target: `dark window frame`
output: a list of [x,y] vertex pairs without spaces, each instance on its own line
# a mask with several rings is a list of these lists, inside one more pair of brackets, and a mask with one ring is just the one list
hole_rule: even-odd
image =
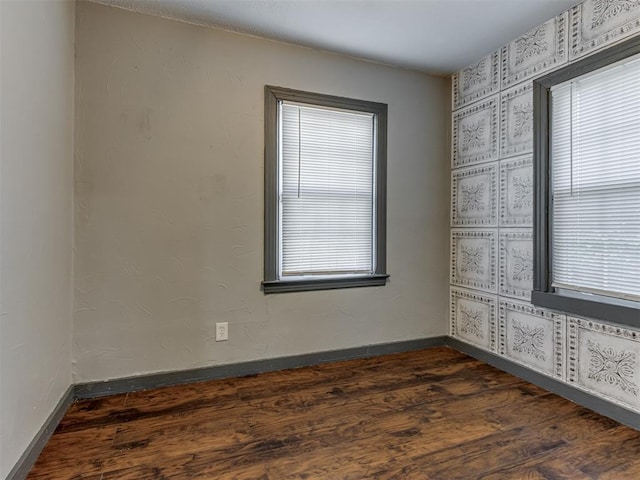
[[[386,223],[387,145],[387,104],[372,102],[266,85],[265,90],[265,117],[264,228],[264,280],[261,285],[264,293],[277,293],[385,285],[389,276],[386,272]],[[278,221],[278,141],[277,136],[278,114],[278,104],[279,100],[371,113],[376,116],[376,130],[375,135],[376,147],[375,179],[376,199],[374,224],[375,228],[375,271],[369,275],[322,278],[321,276],[307,279],[278,279],[278,246],[279,242]]]
[[533,81],[534,125],[534,280],[531,298],[532,304],[572,314],[625,325],[640,327],[640,305],[636,307],[636,302],[627,302],[600,295],[578,293],[569,295],[555,290],[551,285],[552,274],[551,229],[552,204],[551,200],[549,135],[550,121],[550,90],[553,86],[605,67],[626,58],[640,53],[640,36],[626,41],[594,54]]

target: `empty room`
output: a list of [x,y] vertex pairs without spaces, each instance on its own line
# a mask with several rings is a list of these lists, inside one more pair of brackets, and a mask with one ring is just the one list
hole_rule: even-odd
[[0,480],[324,479],[473,480],[640,479],[640,0],[0,0]]

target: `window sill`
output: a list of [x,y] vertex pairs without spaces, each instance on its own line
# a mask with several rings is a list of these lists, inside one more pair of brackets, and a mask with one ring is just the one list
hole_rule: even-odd
[[571,314],[624,325],[636,327],[640,327],[640,308],[635,308],[631,306],[626,306],[600,301],[603,297],[590,295],[576,296],[571,296],[563,295],[559,293],[538,291],[534,290],[531,296],[531,303],[537,306],[543,307]]
[[387,274],[376,274],[368,276],[337,278],[319,278],[299,280],[283,280],[263,281],[262,286],[264,294],[309,291],[360,287],[379,286],[384,286],[389,275]]

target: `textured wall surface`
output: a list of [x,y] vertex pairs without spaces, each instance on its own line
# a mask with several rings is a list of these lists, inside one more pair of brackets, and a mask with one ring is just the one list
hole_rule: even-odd
[[529,302],[533,276],[532,214],[533,204],[533,178],[532,155],[533,124],[532,79],[634,35],[640,34],[640,3],[623,0],[587,0],[564,13],[527,32],[503,47],[453,76],[452,157],[450,335],[631,409],[640,411],[640,332],[533,307]]
[[[75,204],[75,272],[74,352],[76,381],[98,380],[152,372],[168,371],[441,335],[446,333],[449,171],[447,163],[448,80],[246,36],[165,20],[95,4],[77,4]],[[388,150],[388,270],[391,282],[383,287],[266,295],[260,291],[263,262],[263,109],[265,84],[388,103],[389,109]],[[229,321],[229,342],[215,342],[215,322]]]
[[71,384],[71,305],[72,198],[74,25],[72,2],[21,1],[1,1],[0,5],[1,83],[0,132],[1,185],[0,244],[0,478],[5,478]]

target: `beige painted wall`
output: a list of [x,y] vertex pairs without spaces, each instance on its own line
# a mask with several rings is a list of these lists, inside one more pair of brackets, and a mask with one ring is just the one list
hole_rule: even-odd
[[74,10],[72,2],[29,1],[4,1],[0,2],[1,84],[0,129],[0,230],[0,286],[0,478],[5,478],[68,388],[71,382],[71,305],[72,196],[74,25]]
[[[441,335],[446,334],[449,172],[447,134],[449,113],[448,80],[237,34],[170,21],[93,4],[78,3],[76,28],[75,283],[74,347],[76,382],[99,380],[151,372],[168,371]],[[388,160],[388,269],[392,279],[386,287],[271,295],[261,293],[263,246],[263,88],[267,84],[382,102],[389,105]],[[214,324],[229,321],[230,341],[214,342]]]

